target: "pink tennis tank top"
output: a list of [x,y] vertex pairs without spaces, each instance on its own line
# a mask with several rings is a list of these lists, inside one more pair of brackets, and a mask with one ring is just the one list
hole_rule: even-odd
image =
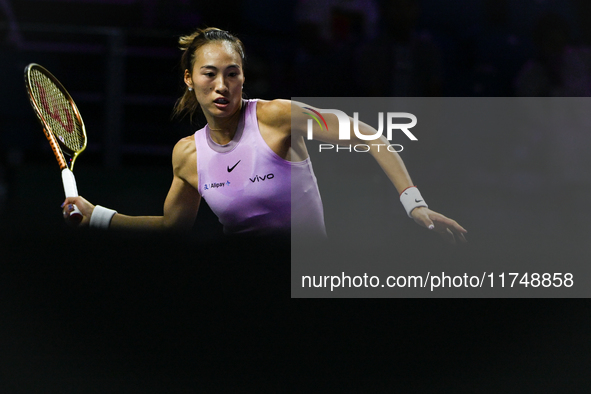
[[290,162],[278,156],[266,143],[261,136],[256,115],[257,100],[243,100],[243,110],[234,139],[228,145],[219,145],[211,139],[208,125],[194,133],[197,152],[198,190],[218,218],[227,234],[266,234],[287,233],[291,231],[317,236],[326,236],[323,209],[315,175],[309,158],[300,162]]

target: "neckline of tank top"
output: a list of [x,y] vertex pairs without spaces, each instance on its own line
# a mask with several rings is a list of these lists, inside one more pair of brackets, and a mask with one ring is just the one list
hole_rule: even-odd
[[223,145],[218,144],[211,138],[209,126],[207,124],[205,128],[206,134],[206,139],[208,144],[211,149],[219,153],[225,153],[230,151],[234,149],[239,142],[243,134],[245,123],[246,114],[249,106],[249,101],[242,99],[242,106],[240,118],[234,138],[227,144]]

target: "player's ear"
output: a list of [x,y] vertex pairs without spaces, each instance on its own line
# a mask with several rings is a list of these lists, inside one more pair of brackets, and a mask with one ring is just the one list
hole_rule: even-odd
[[190,72],[186,68],[184,75],[184,81],[187,86],[191,88],[193,87],[193,83]]

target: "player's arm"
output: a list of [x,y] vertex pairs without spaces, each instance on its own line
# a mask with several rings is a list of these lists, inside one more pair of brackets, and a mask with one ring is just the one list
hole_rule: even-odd
[[173,180],[165,201],[163,211],[163,216],[131,216],[119,214],[115,214],[112,219],[110,228],[126,230],[189,230],[195,221],[201,197],[198,192],[190,183],[193,178],[195,186],[197,175],[195,145],[191,136],[178,142],[175,146],[172,157],[173,171]]
[[[116,213],[112,217],[109,224],[109,229],[117,230],[146,231],[158,231],[169,230],[178,231],[189,230],[192,226],[196,217],[201,197],[198,192],[192,185],[197,185],[196,153],[192,138],[187,138],[178,142],[173,151],[173,180],[164,204],[163,216],[132,216]],[[74,204],[79,208],[83,215],[82,226],[88,225],[92,216],[97,214],[97,208],[81,197],[67,198],[63,206],[66,217],[70,210],[69,205]],[[98,207],[99,213],[102,207]]]
[[[310,111],[304,108],[311,108],[321,113],[327,124],[324,126],[313,121],[313,139],[323,142],[337,145],[342,144],[364,144],[370,147],[369,151],[398,191],[402,195],[406,190],[416,192],[414,185],[404,163],[398,154],[385,148],[391,144],[383,135],[376,136],[378,130],[358,120],[358,130],[362,135],[375,136],[373,139],[367,140],[359,138],[353,130],[354,125],[353,120],[349,116],[350,140],[345,141],[339,140],[339,120],[335,114],[323,113],[322,109],[314,108],[305,104],[293,101],[291,105],[291,132],[294,137],[302,140],[307,137],[308,120]],[[410,208],[409,215],[420,225],[438,232],[448,241],[454,243],[456,235],[461,241],[465,241],[464,235],[467,231],[455,221],[425,207]],[[423,199],[419,197],[414,201]]]
[[[328,127],[324,127],[320,124],[313,122],[313,140],[334,144],[355,144],[362,143],[370,145],[370,152],[400,193],[407,188],[414,185],[401,158],[397,153],[387,151],[383,145],[390,145],[384,136],[377,137],[372,141],[362,140],[357,137],[353,131],[353,121],[349,117],[352,139],[347,141],[339,141],[339,122],[336,115],[322,112]],[[291,138],[292,149],[297,150],[299,144],[303,145],[307,132],[307,122],[310,116],[306,114],[311,112],[304,108],[311,108],[322,113],[321,110],[299,102],[284,100],[275,100],[265,104],[265,110],[259,113],[259,121],[267,124],[284,137]],[[359,132],[368,135],[376,135],[376,130],[362,122],[359,122]],[[382,144],[381,149],[371,145]]]

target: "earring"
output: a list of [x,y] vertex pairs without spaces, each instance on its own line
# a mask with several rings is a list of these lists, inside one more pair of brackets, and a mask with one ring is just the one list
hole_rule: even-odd
[[194,88],[190,87],[187,89],[191,92],[194,90],[192,89]]

